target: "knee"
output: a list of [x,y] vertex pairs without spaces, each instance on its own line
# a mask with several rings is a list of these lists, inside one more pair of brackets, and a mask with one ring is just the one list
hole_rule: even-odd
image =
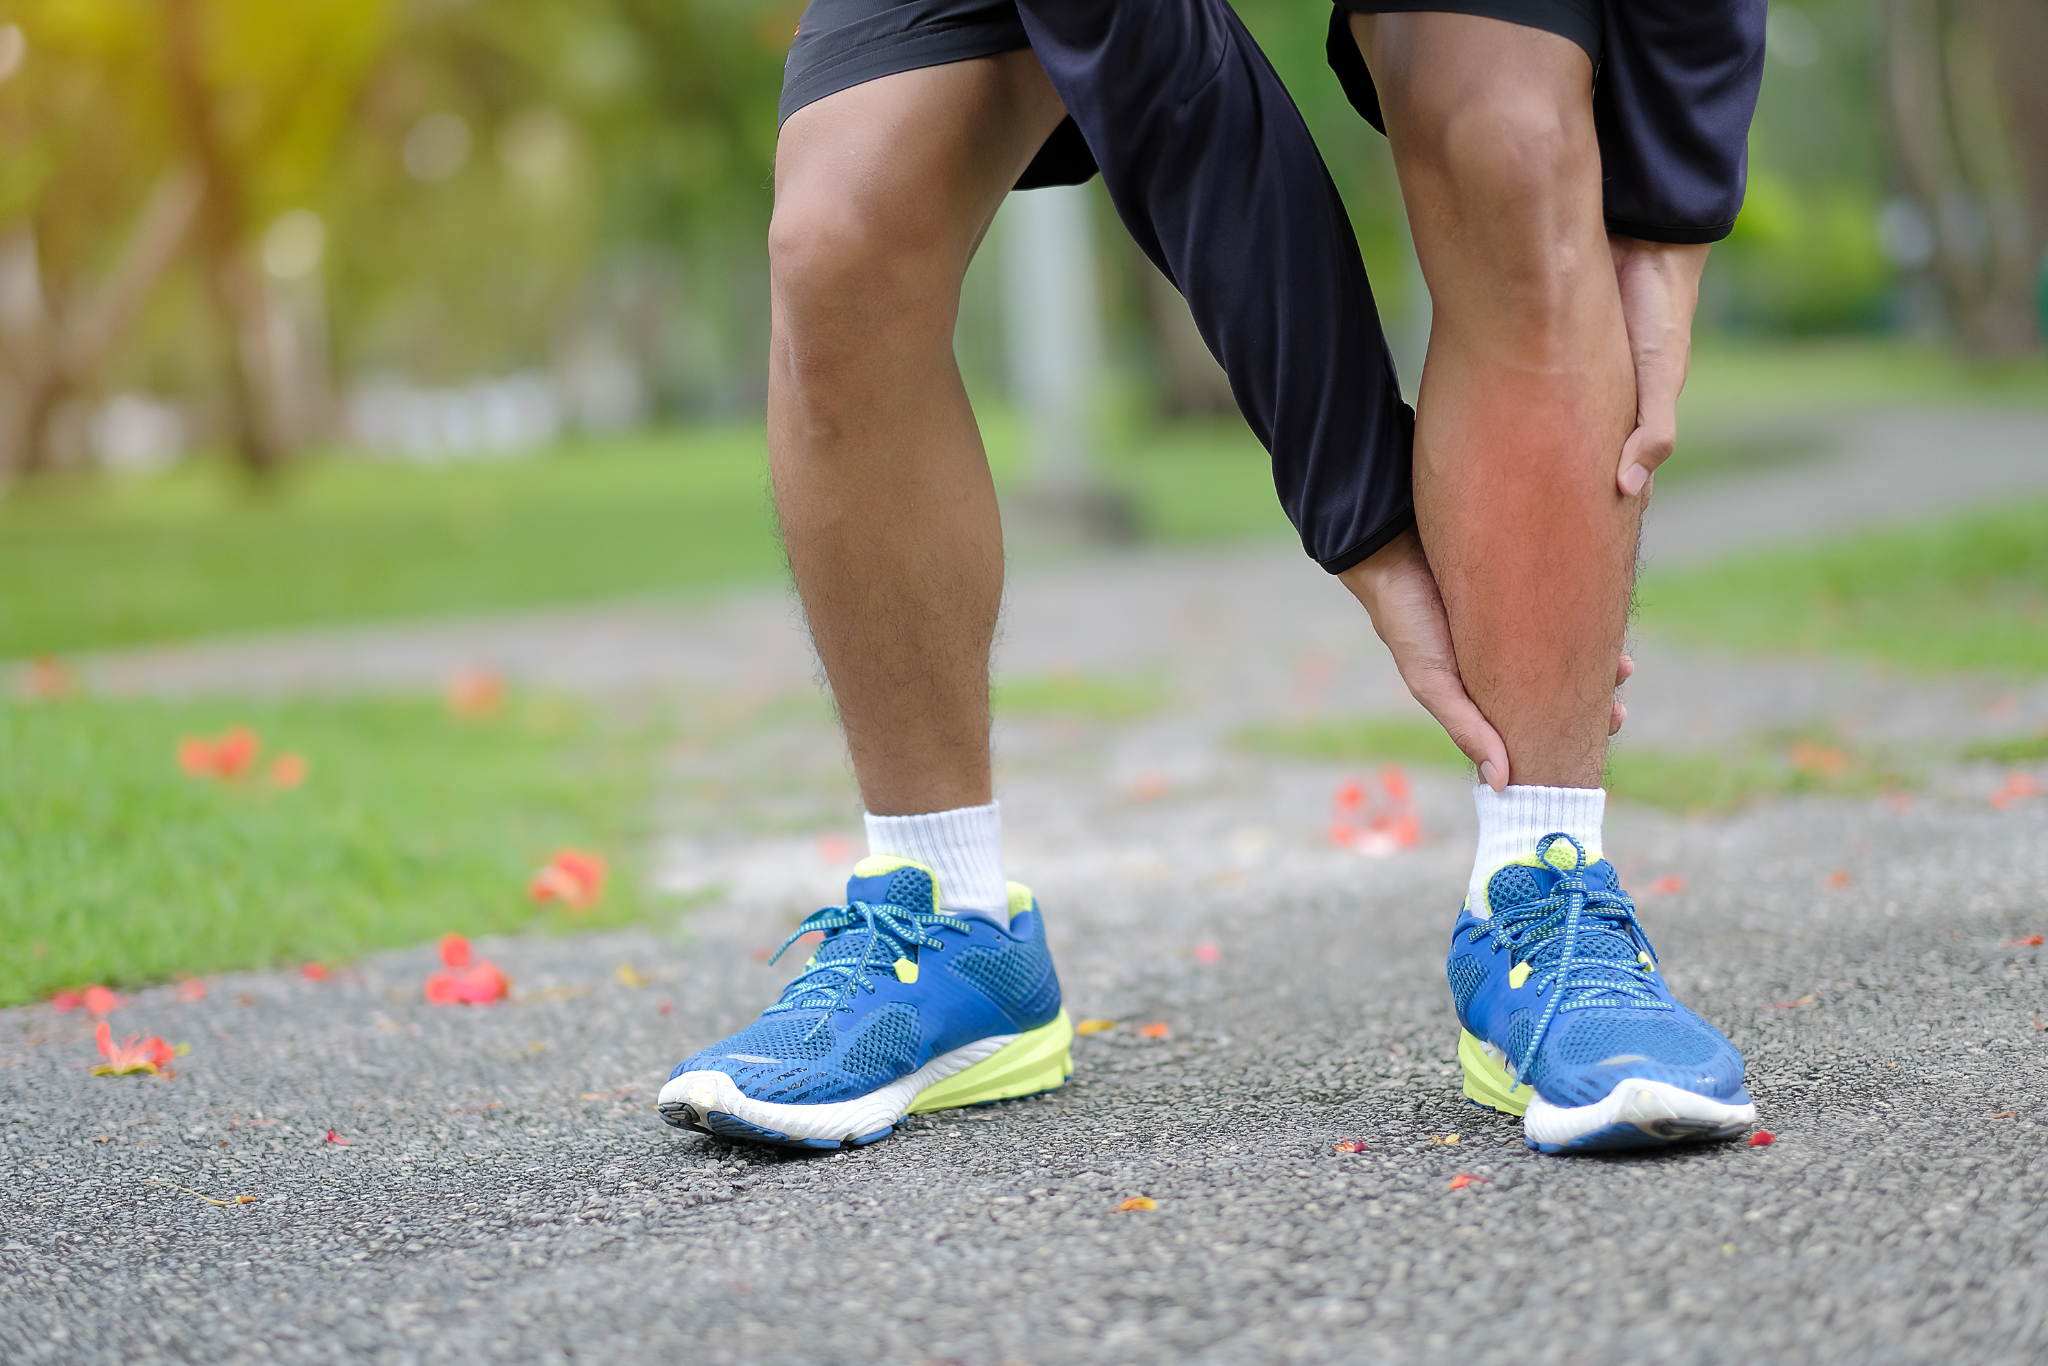
[[814,343],[851,329],[869,333],[909,323],[937,308],[946,312],[945,255],[913,213],[851,185],[810,180],[780,187],[767,238],[778,325]]
[[1554,219],[1560,210],[1591,193],[1597,203],[1600,161],[1589,112],[1564,105],[1547,90],[1519,91],[1510,87],[1491,91],[1423,113],[1414,150],[1431,165],[1460,210],[1493,218],[1540,222]]

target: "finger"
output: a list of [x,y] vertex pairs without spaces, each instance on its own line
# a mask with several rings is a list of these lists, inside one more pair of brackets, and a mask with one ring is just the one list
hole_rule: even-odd
[[1612,704],[1610,715],[1610,737],[1617,733],[1624,725],[1627,715],[1626,705],[1617,698]]
[[1412,695],[1428,710],[1466,757],[1474,764],[1482,781],[1498,793],[1509,783],[1510,771],[1505,743],[1469,697],[1455,674],[1433,670],[1408,681]]
[[1617,486],[1625,497],[1634,497],[1641,492],[1651,476],[1670,456],[1675,446],[1675,426],[1642,426],[1635,429],[1625,443],[1618,474]]
[[1617,669],[1616,684],[1617,688],[1627,682],[1634,674],[1636,667],[1631,655],[1625,652],[1619,655]]

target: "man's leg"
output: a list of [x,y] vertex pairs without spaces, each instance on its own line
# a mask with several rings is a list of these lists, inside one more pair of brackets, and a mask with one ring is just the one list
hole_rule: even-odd
[[1419,395],[1415,463],[1418,532],[1443,600],[1465,688],[1505,741],[1512,782],[1501,794],[1479,787],[1480,847],[1446,969],[1464,1031],[1458,1044],[1469,1098],[1524,1117],[1525,1141],[1545,1151],[1585,1151],[1737,1136],[1755,1120],[1738,1051],[1672,996],[1601,845],[1604,765],[1616,661],[1625,628],[1643,496],[1617,486],[1617,460],[1637,421],[1636,367],[1602,212],[1601,160],[1593,122],[1591,58],[1576,42],[1538,28],[1457,13],[1393,13],[1350,20],[1377,86],[1435,316]]
[[1602,214],[1600,157],[1592,115],[1590,59],[1575,42],[1540,30],[1461,14],[1393,13],[1351,19],[1378,88],[1435,316],[1417,411],[1415,482],[1418,528],[1445,604],[1465,688],[1505,741],[1513,784],[1597,789],[1604,766],[1615,673],[1625,628],[1642,500],[1618,494],[1615,466],[1636,414],[1634,370]]
[[870,856],[854,866],[843,904],[818,910],[797,931],[822,936],[803,968],[753,1025],[684,1059],[656,1101],[667,1122],[733,1139],[818,1149],[883,1139],[905,1115],[1051,1090],[1071,1073],[1071,1034],[1037,904],[1001,876],[999,820],[990,797],[988,661],[1002,583],[1001,533],[989,473],[950,347],[962,277],[1000,202],[1065,113],[1029,51],[1015,50],[882,76],[815,100],[784,121],[770,244],[773,302],[769,440],[777,504],[793,573],[841,716],[868,816]]
[[834,696],[866,809],[876,815],[905,815],[981,805],[991,801],[987,670],[1002,588],[1003,548],[994,488],[953,352],[953,334],[964,270],[1007,192],[1065,112],[1031,53],[1019,53],[904,72],[829,95],[790,116],[777,144],[775,209],[770,232],[772,330],[767,432],[776,501],[792,572]]

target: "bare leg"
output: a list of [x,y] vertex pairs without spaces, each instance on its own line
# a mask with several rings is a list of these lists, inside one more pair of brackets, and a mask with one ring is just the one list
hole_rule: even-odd
[[1419,535],[1443,597],[1464,687],[1506,743],[1512,783],[1595,788],[1601,783],[1643,497],[1624,497],[1615,485],[1619,454],[1636,421],[1635,372],[1601,209],[1600,159],[1592,121],[1590,63],[1581,48],[1557,35],[1490,19],[1439,12],[1354,16],[1351,22],[1378,89],[1435,318],[1417,408],[1415,487]]
[[1065,112],[1033,55],[1022,52],[891,75],[818,100],[787,119],[777,147],[775,211],[770,231],[772,333],[767,437],[777,505],[791,568],[837,705],[866,809],[878,815],[933,812],[991,801],[987,664],[1002,591],[1003,549],[994,489],[951,346],[964,270],[1006,193]]

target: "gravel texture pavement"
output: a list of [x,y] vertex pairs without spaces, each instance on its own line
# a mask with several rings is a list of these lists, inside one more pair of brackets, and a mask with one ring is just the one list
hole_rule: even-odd
[[[1906,816],[1876,804],[1793,801],[1713,824],[1619,812],[1610,845],[1638,881],[1676,873],[1686,890],[1645,902],[1645,920],[1682,995],[1725,1026],[1744,1050],[1771,1147],[1735,1145],[1643,1157],[1543,1158],[1521,1147],[1514,1124],[1459,1099],[1441,954],[1463,863],[1460,784],[1424,778],[1424,812],[1438,839],[1375,863],[1313,841],[1329,774],[1270,765],[1235,796],[1128,803],[1114,829],[1122,855],[1049,867],[1040,883],[1073,1012],[1120,1023],[1077,1042],[1075,1079],[1052,1096],[928,1117],[870,1149],[817,1157],[751,1150],[663,1128],[650,1103],[672,1061],[752,1016],[782,976],[757,962],[788,917],[732,902],[698,913],[687,937],[530,938],[482,945],[518,982],[510,1005],[431,1008],[418,998],[430,951],[384,955],[319,984],[282,974],[216,978],[200,1004],[144,991],[113,1022],[193,1044],[172,1080],[93,1078],[89,1020],[38,1006],[1,1015],[0,1359],[12,1361],[685,1360],[738,1363],[1315,1361],[2036,1362],[2048,1351],[2041,1278],[2048,1241],[2048,950],[2011,943],[2047,929],[2048,805],[1924,799]],[[1286,832],[1270,844],[1222,832],[1238,802]],[[1236,863],[1180,862],[1179,851],[1222,847]]]
[[2048,946],[2048,798],[1987,803],[2005,773],[1953,759],[1959,742],[2048,722],[2048,687],[1974,679],[1916,681],[1810,661],[1755,666],[1644,641],[1630,733],[1698,747],[1809,719],[1919,756],[1924,783],[1909,800],[1790,798],[1711,820],[1618,806],[1607,839],[1677,989],[1744,1049],[1769,1144],[1572,1160],[1528,1153],[1514,1123],[1459,1098],[1443,954],[1470,853],[1470,796],[1455,774],[1416,772],[1423,845],[1378,861],[1333,846],[1324,831],[1347,768],[1259,756],[1229,743],[1244,722],[1412,709],[1342,590],[1286,550],[1140,555],[1019,576],[1006,617],[1003,672],[1144,679],[1158,702],[1142,716],[1007,718],[998,735],[1012,873],[1040,890],[1072,1014],[1118,1022],[1077,1041],[1073,1082],[1053,1095],[918,1119],[873,1148],[820,1156],[745,1149],[660,1125],[652,1098],[674,1061],[752,1018],[791,970],[760,961],[800,915],[835,896],[858,831],[856,802],[792,614],[777,596],[263,642],[98,661],[96,685],[188,689],[419,685],[477,659],[556,687],[662,689],[686,719],[665,787],[659,882],[688,902],[669,925],[605,937],[541,933],[477,946],[515,979],[509,1004],[433,1008],[419,996],[432,948],[376,956],[317,983],[288,972],[210,978],[202,1002],[152,987],[112,1014],[112,1026],[192,1045],[169,1079],[92,1077],[92,1020],[40,1006],[0,1012],[0,1362],[687,1361],[747,1363],[1556,1362],[2038,1362],[2048,1357]]

